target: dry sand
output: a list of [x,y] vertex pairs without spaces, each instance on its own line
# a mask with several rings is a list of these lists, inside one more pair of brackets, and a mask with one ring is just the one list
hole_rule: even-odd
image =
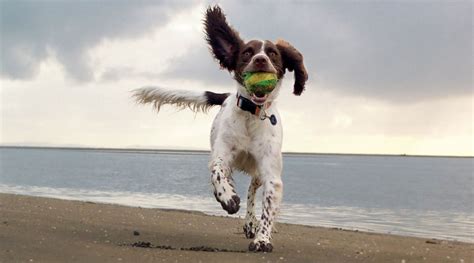
[[[123,206],[4,194],[0,194],[0,262],[398,262],[474,262],[474,244],[390,235],[369,233],[287,224],[278,224],[278,233],[273,234],[274,253],[253,253],[247,252],[249,241],[244,237],[241,226],[244,220],[232,218],[210,216],[197,212],[174,211],[155,209],[132,208]],[[134,247],[134,243],[150,248]],[[220,250],[214,252],[202,250]]]

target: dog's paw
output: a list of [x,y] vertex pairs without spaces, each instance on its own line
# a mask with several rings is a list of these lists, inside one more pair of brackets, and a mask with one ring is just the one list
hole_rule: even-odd
[[214,194],[216,199],[221,205],[224,210],[228,212],[228,214],[234,214],[238,212],[240,208],[240,200],[239,196],[235,195],[228,196],[224,195],[219,195],[219,194],[215,192]]
[[243,227],[244,235],[245,233],[246,238],[250,239],[255,237],[258,227],[259,226],[258,221],[254,220],[255,221],[250,221],[245,223]]
[[238,212],[240,208],[240,199],[237,195],[233,195],[227,202],[223,202],[221,201],[222,208],[228,212],[228,214],[234,214]]
[[272,252],[273,248],[273,246],[270,242],[260,241],[254,241],[249,244],[249,251],[256,252]]

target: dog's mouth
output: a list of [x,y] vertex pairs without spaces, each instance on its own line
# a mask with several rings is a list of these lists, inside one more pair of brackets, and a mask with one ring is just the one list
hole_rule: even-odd
[[263,105],[267,99],[268,98],[268,94],[260,93],[256,92],[258,93],[255,93],[251,94],[251,99],[255,104],[259,105]]
[[244,73],[244,84],[246,88],[252,102],[258,105],[262,105],[264,104],[275,87],[277,80],[276,74],[272,72],[268,71],[258,71],[254,72],[250,72]]

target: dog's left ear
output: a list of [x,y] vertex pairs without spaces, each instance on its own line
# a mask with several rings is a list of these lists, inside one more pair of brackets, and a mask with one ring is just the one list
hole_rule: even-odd
[[308,79],[308,75],[303,62],[303,57],[301,53],[289,43],[283,40],[279,40],[275,43],[282,57],[283,63],[283,68],[289,70],[290,72],[294,70],[294,77],[295,81],[293,94],[300,96],[303,91],[305,87],[305,84]]
[[214,56],[219,62],[222,67],[230,71],[235,70],[240,47],[244,45],[243,41],[237,32],[229,26],[223,13],[219,6],[214,6],[207,9],[204,22],[206,37],[206,39]]

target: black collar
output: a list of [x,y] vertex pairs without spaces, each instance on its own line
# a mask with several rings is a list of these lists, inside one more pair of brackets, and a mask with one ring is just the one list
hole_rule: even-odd
[[[237,106],[241,109],[245,111],[249,112],[254,115],[257,115],[261,120],[265,120],[267,118],[269,119],[272,125],[276,125],[277,121],[275,115],[267,116],[265,110],[265,104],[263,105],[258,105],[254,103],[250,100],[246,98],[241,95],[237,94]],[[268,106],[272,105],[269,102]]]
[[263,107],[263,105],[258,105],[254,103],[249,99],[246,98],[241,95],[237,94],[237,106],[241,109],[255,115],[260,116],[260,113]]

